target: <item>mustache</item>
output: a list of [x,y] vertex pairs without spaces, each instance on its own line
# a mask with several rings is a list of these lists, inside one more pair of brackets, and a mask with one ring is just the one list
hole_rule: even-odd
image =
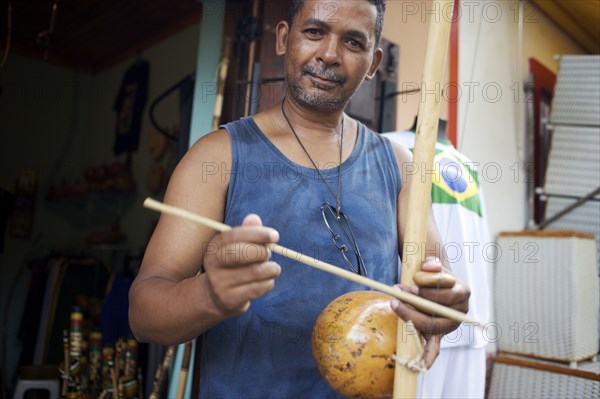
[[306,74],[328,80],[332,81],[336,83],[341,84],[347,81],[345,77],[336,73],[334,69],[325,65],[317,67],[311,66],[305,66],[303,69],[303,73]]

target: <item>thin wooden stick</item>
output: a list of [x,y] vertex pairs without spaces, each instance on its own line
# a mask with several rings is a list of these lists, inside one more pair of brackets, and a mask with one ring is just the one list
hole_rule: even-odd
[[215,102],[212,125],[212,130],[217,130],[222,112],[223,106],[223,93],[224,93],[229,63],[229,57],[231,46],[231,40],[228,36],[224,40],[224,47],[220,62],[218,68],[217,91]]
[[259,83],[253,81],[253,76],[255,65],[254,66],[256,55],[257,37],[254,36],[254,28],[256,25],[259,12],[260,0],[254,0],[252,10],[252,18],[250,23],[252,24],[250,35],[250,42],[248,54],[247,76],[245,106],[245,110],[244,115],[246,116],[250,115],[251,108],[251,104],[254,99],[252,98],[253,94],[252,93],[253,85]]
[[[414,150],[413,163],[419,171],[428,171],[432,169],[440,113],[441,83],[445,69],[445,62],[451,26],[451,18],[435,18],[431,16],[430,21],[421,90],[421,103],[419,108]],[[420,270],[424,257],[423,251],[427,237],[431,192],[431,173],[420,173],[412,178],[408,195],[406,230],[403,238],[404,244],[401,281],[402,285],[412,285],[414,275]],[[393,398],[416,398],[418,371],[405,366],[397,365],[395,369]],[[396,351],[396,358],[405,361],[418,360],[422,355],[417,341],[405,341],[403,331],[415,331],[412,321],[399,318]],[[433,10],[447,10],[453,8],[453,0],[434,0]],[[408,250],[409,245],[416,245],[417,250]],[[434,99],[426,98],[433,93]]]
[[[341,268],[300,253],[277,244],[269,244],[265,246],[274,252],[285,257],[305,264],[315,268],[390,295],[416,307],[456,321],[470,323],[481,327],[485,327],[484,323],[468,317],[463,313],[415,295],[399,290],[387,285],[356,274]],[[230,226],[196,214],[180,208],[165,204],[150,198],[146,198],[143,205],[147,208],[178,217],[200,224],[218,231],[223,232],[231,230]]]
[[112,389],[113,389],[112,393],[113,399],[119,399],[118,388],[117,383],[118,385],[117,377],[116,362],[115,362],[111,360],[111,361],[108,362],[108,366],[110,371],[112,383]]
[[62,396],[66,398],[68,385],[70,377],[70,355],[69,357],[70,347],[69,336],[67,330],[63,330],[63,339],[64,361],[64,378],[62,386]]

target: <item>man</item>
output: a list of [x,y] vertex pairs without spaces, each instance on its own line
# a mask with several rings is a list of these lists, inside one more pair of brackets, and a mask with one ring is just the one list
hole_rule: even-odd
[[[446,122],[440,119],[434,162],[436,172],[432,179],[432,207],[436,222],[444,243],[445,253],[454,273],[470,285],[471,291],[469,302],[469,316],[476,320],[487,321],[490,316],[490,304],[488,274],[489,263],[485,255],[490,239],[482,189],[479,184],[478,174],[470,160],[456,149],[447,138],[445,132]],[[482,332],[467,324],[462,324],[459,328],[442,339],[440,353],[432,367],[420,376],[418,393],[420,397],[429,399],[440,398],[483,398],[485,390],[486,362],[485,340]],[[413,148],[415,139],[415,125],[411,130],[394,132],[383,134],[389,139],[406,147]]]
[[[373,78],[383,53],[377,46],[382,30],[384,1],[316,1],[294,2],[289,19],[276,25],[276,53],[285,57],[286,96],[279,105],[230,124],[206,136],[193,145],[174,172],[165,196],[165,202],[238,227],[220,234],[187,221],[163,215],[149,243],[140,271],[130,291],[130,326],[138,339],[168,344],[183,342],[202,335],[202,354],[200,364],[202,397],[284,398],[337,397],[321,377],[312,358],[310,340],[314,322],[323,308],[339,295],[364,287],[271,253],[262,245],[278,241],[284,246],[388,284],[398,282],[397,259],[405,225],[407,192],[411,180],[401,181],[399,164],[410,161],[410,151],[391,144],[342,112],[361,82]],[[455,329],[459,323],[425,314],[393,299],[391,306],[400,317],[412,320],[428,339],[424,359],[430,366],[440,347],[435,337]],[[404,289],[464,312],[467,308],[469,289],[460,280],[452,289],[427,289],[408,286]],[[432,252],[422,268],[427,271],[442,272],[441,255]],[[440,240],[433,222],[427,238],[431,249]]]

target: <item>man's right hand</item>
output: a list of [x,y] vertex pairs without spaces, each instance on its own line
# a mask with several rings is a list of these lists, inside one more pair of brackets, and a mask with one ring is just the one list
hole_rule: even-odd
[[281,268],[277,263],[270,261],[270,252],[264,245],[279,241],[279,235],[276,230],[263,226],[260,218],[256,215],[252,214],[246,216],[241,226],[235,227],[229,231],[218,234],[211,240],[206,249],[204,260],[204,267],[208,289],[215,306],[227,317],[239,315],[248,310],[251,301],[268,293],[273,289],[276,277],[281,273]]

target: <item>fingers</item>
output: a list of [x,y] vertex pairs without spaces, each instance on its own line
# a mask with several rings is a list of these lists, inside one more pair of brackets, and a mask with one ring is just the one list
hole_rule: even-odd
[[439,303],[443,305],[465,313],[468,311],[468,301],[470,296],[470,292],[466,291],[458,279],[454,287],[450,288],[440,288],[440,289],[428,287],[419,287],[416,294],[431,301]]
[[[251,226],[262,226],[262,222],[259,216],[255,214],[250,214],[245,217],[243,221],[242,226],[246,227]],[[274,229],[268,227],[264,227],[268,235],[268,240],[264,243],[274,243],[278,241],[280,237],[278,232]]]
[[242,226],[262,226],[262,222],[259,216],[255,214],[248,214],[244,219],[242,223]]
[[205,269],[210,269],[215,261],[221,268],[225,267],[236,268],[258,263],[267,262],[270,257],[270,252],[263,243],[258,243],[250,241],[251,237],[242,237],[238,238],[234,237],[225,236],[213,239],[206,247],[205,256]]
[[431,272],[419,271],[414,274],[413,279],[416,284],[420,287],[447,288],[452,288],[456,283],[456,279],[453,274],[448,273],[444,272]]
[[436,257],[427,257],[423,263],[421,267],[421,270],[427,272],[440,272],[444,270],[444,268],[442,264],[440,259]]
[[264,244],[277,242],[280,238],[277,230],[262,225],[262,222],[259,216],[255,214],[249,214],[244,219],[241,226],[235,227],[229,231],[222,234],[226,240],[229,238],[232,242],[245,241]]
[[411,320],[421,334],[446,334],[456,329],[460,324],[460,322],[440,317],[436,317],[428,314],[423,313],[408,306],[402,302],[397,300],[392,300],[391,305],[392,309],[398,316],[404,320]]
[[[446,334],[456,329],[461,323],[443,317],[439,317],[426,311],[419,310],[409,306],[398,299],[393,299],[391,303],[392,310],[400,317],[404,320],[411,320],[419,331],[424,334]],[[464,284],[459,279],[453,288],[447,289],[424,288],[415,286],[408,287],[397,285],[394,287],[410,293],[438,303],[464,313],[468,312],[468,301],[470,293]]]
[[226,316],[241,314],[249,308],[250,302],[270,292],[274,286],[276,277],[280,275],[281,269],[278,264],[269,260],[271,255],[265,244],[272,243],[279,240],[279,235],[277,231],[271,228],[263,226],[260,218],[256,215],[247,215],[242,225],[225,232],[218,234],[207,244],[204,259],[204,266],[208,282],[208,286],[213,302]]
[[258,281],[254,281],[246,284],[233,287],[219,286],[212,288],[211,292],[213,300],[218,307],[225,315],[231,316],[240,315],[248,310],[252,301],[265,295],[274,288],[275,282],[274,278]]
[[393,311],[404,320],[408,320],[412,321],[416,328],[423,334],[430,334],[441,333],[451,327],[447,323],[456,323],[443,318],[436,317],[426,313],[424,313],[407,305],[401,301],[394,299],[390,304]]
[[440,352],[440,344],[442,336],[441,334],[432,334],[434,335],[429,335],[425,337],[426,342],[423,355],[423,359],[428,370],[432,366],[435,360]]
[[266,262],[270,257],[270,252],[264,245],[279,241],[279,233],[274,229],[262,226],[262,222],[258,216],[252,214],[245,217],[241,226],[235,227],[229,231],[224,232],[215,236],[207,246],[205,256],[211,260],[217,260],[220,267],[238,267],[255,263]]

